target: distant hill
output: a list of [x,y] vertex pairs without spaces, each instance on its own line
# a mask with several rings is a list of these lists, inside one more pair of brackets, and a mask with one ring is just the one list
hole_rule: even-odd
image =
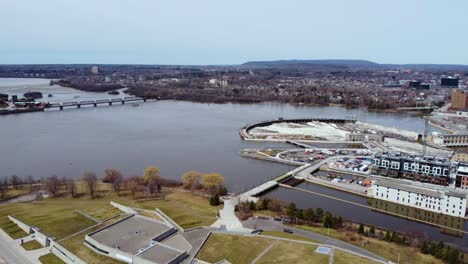
[[265,67],[270,67],[298,65],[314,65],[333,66],[356,67],[377,67],[380,65],[371,61],[361,60],[277,60],[273,61],[254,61],[246,62],[240,66]]
[[264,61],[250,61],[242,64],[239,66],[246,68],[288,68],[321,70],[346,69],[350,70],[353,69],[393,69],[397,68],[402,69],[425,70],[460,70],[464,71],[468,70],[468,65],[442,64],[381,64],[365,60],[346,60],[337,59],[333,60],[286,60]]

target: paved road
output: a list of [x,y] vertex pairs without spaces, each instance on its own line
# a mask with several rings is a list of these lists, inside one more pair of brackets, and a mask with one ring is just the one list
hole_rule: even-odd
[[[367,250],[349,243],[339,240],[328,237],[320,234],[291,227],[286,228],[293,230],[294,234],[313,239],[321,243],[338,247],[352,251],[360,254],[366,256],[388,262],[388,260]],[[266,231],[282,231],[285,227],[281,222],[277,221],[270,220],[256,219],[251,218],[243,222],[243,225],[248,228],[255,229],[262,229]]]
[[0,229],[0,256],[6,263],[11,264],[32,264],[41,263],[36,258],[36,260],[26,254],[26,251],[20,246],[18,242],[10,238],[4,231]]

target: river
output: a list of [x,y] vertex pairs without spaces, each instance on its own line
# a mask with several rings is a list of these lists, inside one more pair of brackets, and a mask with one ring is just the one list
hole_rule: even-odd
[[[358,120],[420,132],[424,131],[424,122],[422,118],[413,115],[377,112],[371,112],[361,109],[347,109],[340,107],[317,107],[271,103],[251,104],[213,104],[172,101],[139,103],[137,107],[132,104],[71,109],[13,115],[0,116],[0,169],[0,177],[6,177],[11,175],[43,177],[54,175],[79,178],[85,171],[94,171],[101,177],[107,167],[119,168],[125,175],[141,175],[145,167],[153,165],[160,168],[164,178],[179,179],[181,174],[190,170],[205,172],[218,172],[225,176],[226,185],[230,191],[241,192],[294,168],[286,165],[239,157],[238,152],[244,148],[263,148],[286,145],[281,144],[244,142],[239,138],[238,130],[245,124],[277,118],[281,115],[285,118],[305,118],[316,117],[339,118],[354,117]],[[0,93],[19,94],[30,91],[41,91],[46,96],[43,100],[54,102],[110,98],[107,93],[90,93],[62,87],[48,85],[48,80],[39,81],[32,79],[0,79]],[[358,221],[366,222],[376,214],[381,215],[376,221],[383,222],[377,225],[395,228],[402,224],[393,224],[395,218],[366,210],[370,214],[358,213],[340,202],[323,200],[303,193],[279,189],[270,195],[296,202],[302,207],[319,207]],[[421,225],[434,237],[438,232],[437,228]],[[53,97],[46,98],[49,92]]]

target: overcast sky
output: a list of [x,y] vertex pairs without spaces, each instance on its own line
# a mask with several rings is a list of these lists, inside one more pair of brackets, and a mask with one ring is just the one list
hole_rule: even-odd
[[236,64],[251,60],[306,59],[363,59],[383,63],[427,63],[468,64],[468,0],[288,0],[87,0],[0,0],[0,64],[19,63],[119,63],[142,64]]

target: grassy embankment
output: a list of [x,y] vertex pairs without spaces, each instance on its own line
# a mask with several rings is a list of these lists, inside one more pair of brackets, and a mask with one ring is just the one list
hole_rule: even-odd
[[40,262],[43,264],[65,264],[65,262],[64,262],[60,259],[51,253],[44,255],[39,258]]
[[[250,263],[261,254],[271,245],[273,245],[265,254],[258,259],[257,263],[328,263],[329,256],[314,252],[317,246],[295,242],[283,241],[270,238],[218,234],[212,234],[196,258],[209,262],[214,263],[225,259],[234,264],[243,264]],[[376,262],[344,252],[338,251],[335,254],[334,263],[341,264],[370,264]],[[294,234],[287,238],[295,239]],[[268,235],[275,235],[273,232]],[[282,234],[280,237],[284,237]]]
[[43,248],[43,246],[35,240],[31,240],[31,241],[26,242],[21,245],[24,249],[29,250],[34,250],[38,249]]
[[[74,211],[78,210],[100,220],[104,220],[122,213],[108,203],[113,201],[133,207],[151,210],[158,208],[184,228],[188,228],[211,225],[216,219],[216,213],[221,207],[211,207],[206,197],[196,196],[190,193],[175,191],[164,191],[164,197],[143,199],[143,195],[139,193],[136,200],[132,199],[129,192],[123,191],[120,196],[110,191],[110,186],[102,183],[98,184],[98,191],[94,200],[82,192],[83,188],[82,184],[78,183],[76,189],[79,193],[76,198],[72,198],[62,193],[55,197],[34,202],[0,205],[0,227],[14,238],[23,237],[27,235],[6,217],[12,215],[30,225],[39,227],[45,234],[55,237],[59,240],[67,238],[59,243],[89,263],[97,263],[113,264],[121,262],[96,254],[83,245],[85,235],[102,226],[99,225],[81,234],[69,236],[98,224]],[[151,213],[144,213],[150,216]]]
[[444,262],[430,255],[422,254],[418,248],[416,248],[404,245],[400,245],[375,238],[365,237],[360,237],[354,232],[343,230],[337,230],[320,227],[316,227],[300,225],[297,225],[296,228],[314,232],[347,242],[366,249],[371,252],[388,259],[396,263],[398,260],[398,254],[400,254],[400,263],[413,263],[430,264],[442,263]]

